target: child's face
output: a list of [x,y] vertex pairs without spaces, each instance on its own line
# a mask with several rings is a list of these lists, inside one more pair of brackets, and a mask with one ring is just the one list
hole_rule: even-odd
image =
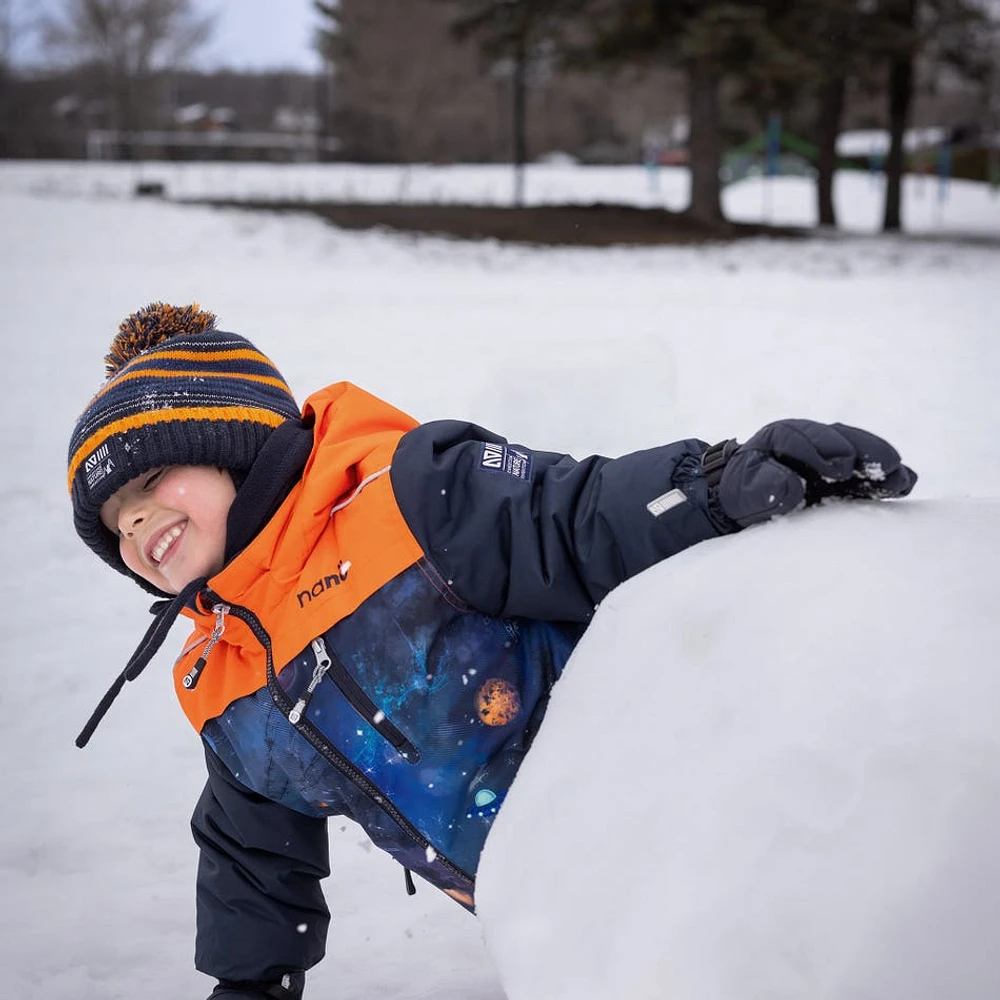
[[150,470],[123,486],[104,503],[99,514],[105,526],[120,537],[120,554],[128,569],[165,592],[176,594],[190,581],[202,576],[209,577],[222,568],[224,561],[227,516],[235,494],[234,485],[228,471],[204,466],[169,466]]

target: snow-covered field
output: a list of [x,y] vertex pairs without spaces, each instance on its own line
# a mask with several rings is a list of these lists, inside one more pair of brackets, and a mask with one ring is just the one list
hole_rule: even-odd
[[[841,177],[837,193],[850,234],[803,243],[762,240],[701,248],[548,250],[338,231],[311,218],[264,216],[131,199],[136,170],[110,165],[0,164],[0,289],[5,387],[0,425],[3,625],[7,652],[0,845],[0,994],[26,1000],[201,1000],[211,985],[191,968],[195,852],[186,822],[203,780],[199,746],[172,700],[169,644],[137,683],[128,687],[85,752],[72,740],[146,626],[145,595],[101,567],[73,535],[64,483],[65,448],[73,419],[102,379],[102,356],[120,318],[149,300],[198,301],[274,357],[299,397],[334,379],[353,380],[423,419],[464,416],[536,447],[615,454],[684,436],[744,437],[770,419],[791,414],[860,424],[889,437],[921,475],[915,500],[1000,498],[1000,348],[997,323],[1000,249],[948,240],[949,233],[1000,237],[1000,199],[981,186],[955,184],[943,205],[930,182],[907,186],[905,216],[913,228],[941,238],[927,241],[871,235],[879,214],[879,188],[867,177]],[[503,990],[475,920],[427,886],[408,899],[397,865],[373,851],[356,826],[331,823],[334,872],[327,889],[334,917],[327,960],[311,974],[307,996],[357,1000],[502,1000]],[[163,177],[173,195],[372,196],[507,199],[510,179],[496,168],[395,169],[143,165],[145,178]],[[666,171],[654,196],[642,171],[553,168],[533,170],[527,188],[530,199],[613,200],[683,207],[684,177]],[[739,184],[725,193],[732,216],[809,223],[811,203],[802,181]],[[659,644],[659,618],[622,643],[622,658]],[[793,643],[809,618],[786,607],[784,639]],[[495,913],[518,898],[514,884],[494,890]],[[802,612],[817,599],[818,581],[797,594]],[[593,800],[596,831],[607,825],[598,788]],[[689,566],[710,555],[707,545],[684,556]]]

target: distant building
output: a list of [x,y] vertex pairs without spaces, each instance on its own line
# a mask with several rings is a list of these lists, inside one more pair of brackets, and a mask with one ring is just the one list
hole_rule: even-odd
[[171,116],[175,126],[181,129],[192,129],[198,131],[230,131],[236,127],[237,119],[235,109],[228,107],[213,107],[204,102],[196,102],[176,109]]

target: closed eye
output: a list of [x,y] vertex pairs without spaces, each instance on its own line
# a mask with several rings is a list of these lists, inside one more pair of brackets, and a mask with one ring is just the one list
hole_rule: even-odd
[[144,480],[142,484],[142,490],[147,491],[155,486],[165,471],[165,468],[160,468],[152,471]]

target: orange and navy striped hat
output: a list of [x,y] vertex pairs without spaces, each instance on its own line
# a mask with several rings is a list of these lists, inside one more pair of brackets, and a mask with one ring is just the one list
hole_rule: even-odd
[[299,418],[300,410],[284,379],[271,360],[241,336],[216,330],[216,317],[193,304],[182,308],[155,302],[124,319],[105,359],[107,379],[77,421],[69,445],[68,478],[76,531],[99,557],[152,592],[160,593],[127,569],[119,554],[117,538],[100,522],[100,507],[123,485],[150,469],[166,465],[207,465],[245,474],[274,428],[288,419]]

